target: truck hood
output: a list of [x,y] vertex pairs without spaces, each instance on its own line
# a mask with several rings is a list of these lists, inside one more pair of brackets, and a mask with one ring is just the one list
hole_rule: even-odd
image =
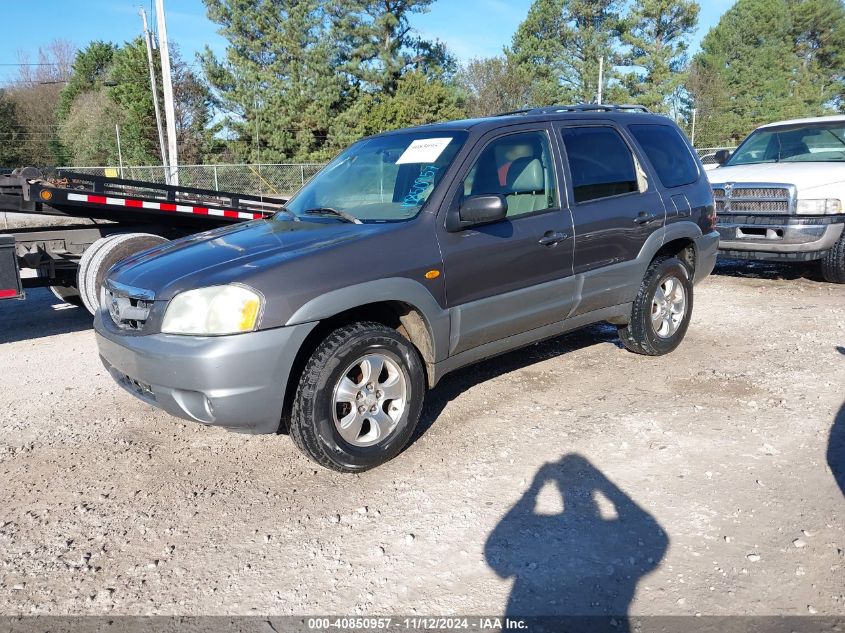
[[334,221],[322,222],[266,220],[258,220],[197,234],[155,247],[123,260],[109,271],[109,279],[122,284],[154,291],[157,300],[168,300],[180,292],[194,288],[238,282],[250,285],[257,272],[282,263],[288,260],[367,237],[386,226],[377,224],[344,224]]
[[832,185],[845,183],[845,163],[815,162],[794,163],[767,163],[761,164],[721,167],[708,171],[707,175],[711,183],[768,183],[791,184],[795,185],[800,198],[801,193]]

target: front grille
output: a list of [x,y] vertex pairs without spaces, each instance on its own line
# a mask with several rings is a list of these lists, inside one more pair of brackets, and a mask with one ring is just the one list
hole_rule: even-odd
[[795,187],[791,185],[781,185],[726,183],[713,185],[714,200],[717,214],[747,214],[780,215],[789,214],[793,212],[795,204]]
[[107,281],[103,291],[103,302],[108,311],[112,321],[118,328],[125,330],[133,330],[137,331],[143,329],[153,305],[154,295],[149,290],[135,288]]

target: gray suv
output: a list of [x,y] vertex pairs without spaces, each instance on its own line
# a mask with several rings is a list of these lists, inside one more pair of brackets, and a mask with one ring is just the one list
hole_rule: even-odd
[[396,456],[410,440],[421,412],[425,392],[452,370],[598,321],[616,324],[623,344],[635,353],[657,356],[675,350],[687,331],[693,307],[693,286],[712,272],[718,247],[713,198],[703,167],[675,123],[636,106],[555,106],[476,120],[457,121],[389,132],[361,140],[335,158],[271,218],[211,231],[161,245],[121,261],[109,272],[95,326],[101,360],[117,382],[135,396],[176,416],[240,431],[270,434],[286,428],[297,447],[322,466],[351,473],[372,468]]

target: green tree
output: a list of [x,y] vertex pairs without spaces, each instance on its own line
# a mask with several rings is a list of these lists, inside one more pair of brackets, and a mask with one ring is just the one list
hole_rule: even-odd
[[5,90],[0,89],[0,167],[20,167],[22,162],[21,149],[24,139],[17,113],[15,102],[8,96]]
[[394,95],[365,95],[341,117],[334,131],[335,145],[343,146],[360,137],[400,128],[423,125],[444,120],[459,119],[466,115],[460,91],[454,85],[438,80],[433,80],[421,71],[413,71],[405,74],[399,81]]
[[684,73],[687,63],[688,37],[696,29],[700,5],[694,0],[635,0],[626,19],[626,27],[622,35],[622,43],[630,48],[625,62],[634,68],[625,78],[625,83],[633,101],[660,112],[668,112],[672,98],[684,80]]
[[822,114],[841,101],[843,64],[842,57],[845,46],[845,7],[840,0],[739,0],[702,39],[701,51],[693,60],[688,87],[693,95],[699,123],[697,136],[701,144],[714,145],[737,142],[760,124],[785,119]]
[[[162,162],[145,43],[140,37],[121,46],[95,42],[81,52],[74,64],[74,73],[62,95],[70,104],[61,121],[61,139],[71,162],[78,165],[92,164],[114,165],[118,159],[115,125],[120,126],[121,150],[124,162],[131,165],[158,165]],[[208,87],[179,57],[178,48],[171,44],[171,51],[177,131],[177,143],[181,163],[202,162],[216,144],[213,137],[215,128],[211,123],[211,99]],[[161,96],[159,59],[154,58],[155,68]]]
[[348,74],[354,86],[368,92],[394,94],[403,75],[410,71],[420,71],[431,77],[441,78],[455,71],[455,63],[443,44],[437,41],[432,42],[418,36],[411,27],[409,21],[412,15],[426,12],[435,0],[348,0],[342,4],[326,3],[331,16],[333,35],[338,44],[341,71]]
[[98,89],[101,85],[111,67],[114,54],[117,50],[117,45],[102,41],[94,41],[77,53],[73,63],[71,77],[61,93],[57,110],[59,120],[64,119],[69,113],[75,99],[80,93]]
[[542,104],[569,102],[595,102],[598,93],[599,59],[604,58],[605,69],[603,86],[607,101],[624,99],[624,90],[620,84],[621,76],[616,66],[621,61],[618,52],[619,39],[624,26],[621,0],[534,0],[524,21],[520,24],[514,37],[510,53],[517,63],[536,73],[538,87],[536,93]]
[[227,116],[226,125],[233,137],[231,148],[243,159],[258,161],[308,160],[319,154],[326,144],[329,125],[343,109],[347,88],[345,78],[335,72],[337,57],[330,35],[327,17],[320,0],[205,0],[209,18],[220,26],[219,32],[229,41],[224,60],[218,60],[207,47],[202,57],[205,74]]

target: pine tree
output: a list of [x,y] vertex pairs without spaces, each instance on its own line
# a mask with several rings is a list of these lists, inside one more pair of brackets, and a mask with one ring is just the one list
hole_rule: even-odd
[[684,72],[687,62],[688,37],[695,29],[698,21],[699,5],[695,0],[636,0],[626,19],[626,28],[622,36],[622,43],[630,47],[626,62],[635,69],[625,77],[625,82],[633,101],[656,111],[667,112],[678,88],[684,80]]
[[371,93],[393,95],[396,91],[400,80],[407,71],[420,71],[433,78],[442,78],[455,70],[455,63],[442,43],[428,41],[415,34],[409,22],[412,15],[426,12],[434,0],[348,0],[340,4],[326,3],[331,17],[334,39],[338,42],[340,61],[340,71],[348,75],[355,87]]
[[617,100],[623,92],[620,85],[618,45],[623,26],[621,0],[535,0],[531,6],[528,15],[518,28],[509,52],[517,63],[530,68],[537,76],[537,95],[545,102],[595,102],[598,93],[599,59],[603,57],[605,68],[603,89],[609,100]]
[[242,159],[266,162],[311,160],[324,154],[330,124],[343,109],[346,96],[345,78],[336,72],[337,58],[323,4],[318,0],[205,0],[209,18],[220,26],[219,32],[229,41],[224,61],[218,60],[207,47],[202,57],[205,73],[225,112],[229,113],[226,125],[234,137],[231,146]]
[[704,144],[715,145],[738,142],[760,124],[785,119],[822,114],[842,101],[845,41],[845,8],[840,0],[739,0],[702,40],[702,50],[693,61],[689,84],[699,116],[699,137]]

